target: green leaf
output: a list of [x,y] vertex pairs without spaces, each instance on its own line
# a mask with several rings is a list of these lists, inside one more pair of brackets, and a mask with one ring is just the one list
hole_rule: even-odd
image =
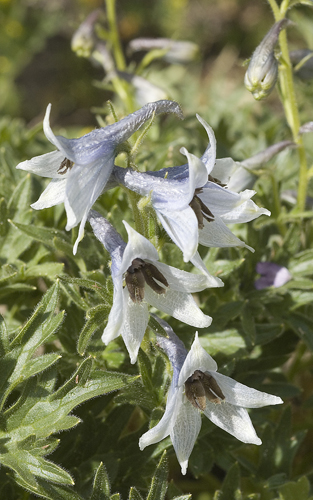
[[305,343],[312,352],[313,348],[313,320],[307,316],[299,313],[294,312],[289,314],[286,318],[287,323],[292,329]]
[[152,381],[152,368],[151,363],[149,358],[144,351],[140,348],[138,354],[138,365],[140,374],[142,378],[142,382],[147,391],[153,394],[154,392],[154,387]]
[[233,356],[238,355],[246,351],[246,344],[243,338],[236,329],[229,329],[222,332],[215,333],[211,333],[201,336],[201,344],[209,353],[213,357],[218,354],[222,353],[228,356]]
[[108,315],[108,307],[102,304],[101,304],[89,310],[86,315],[88,319],[87,320],[83,328],[80,333],[77,346],[77,350],[80,355],[84,355],[89,342],[91,338],[95,331],[102,327],[103,330],[103,322],[107,319]]
[[150,314],[149,319],[148,325],[151,329],[151,330],[159,335],[166,337],[168,337],[168,335],[164,329],[156,319],[151,315]]
[[293,500],[298,499],[305,500],[309,499],[310,489],[310,482],[305,475],[296,482],[288,482],[283,485],[279,487],[279,492],[282,500]]
[[100,283],[92,280],[80,278],[73,278],[66,276],[62,276],[58,277],[64,282],[71,283],[95,292],[104,300],[107,305],[111,306],[111,299],[105,287]]
[[131,487],[129,493],[129,495],[128,500],[143,500],[143,498],[135,487]]
[[242,319],[242,326],[244,331],[246,335],[253,345],[255,344],[256,333],[256,329],[254,319],[249,302],[246,302],[242,309],[241,317]]
[[164,451],[151,482],[151,484],[148,495],[146,500],[164,500],[167,489],[168,467],[167,459],[166,455],[166,451]]
[[93,488],[90,500],[109,500],[110,494],[110,483],[108,475],[105,467],[102,462],[101,462],[96,472],[93,484]]
[[70,244],[69,238],[62,231],[52,228],[40,227],[33,225],[28,225],[13,221],[12,224],[21,231],[25,234],[33,239],[51,247],[55,247],[53,241],[56,236],[64,240],[68,240]]

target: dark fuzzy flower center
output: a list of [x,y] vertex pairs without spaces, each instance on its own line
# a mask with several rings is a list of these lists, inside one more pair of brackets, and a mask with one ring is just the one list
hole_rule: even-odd
[[[166,290],[164,287],[169,287],[168,283],[166,279],[156,266],[146,262],[139,258],[135,258],[132,262],[131,266],[127,269],[125,277],[126,284],[131,298],[133,302],[140,303],[144,298],[145,283],[149,286],[158,294],[164,294]],[[157,281],[165,285],[163,287],[157,283]]]
[[198,224],[198,228],[202,230],[204,226],[203,219],[206,219],[210,223],[213,219],[214,221],[214,216],[207,206],[201,200],[197,195],[203,192],[202,188],[196,188],[195,193],[193,198],[189,205],[193,210],[197,218]]
[[61,175],[63,175],[69,170],[73,167],[74,163],[75,162],[73,162],[67,158],[64,158],[60,165],[59,169],[56,171]]
[[207,373],[205,373],[197,369],[185,382],[185,394],[187,398],[195,408],[199,409],[202,411],[204,411],[206,407],[206,397],[210,401],[214,403],[220,404],[225,398],[219,386],[213,376]]

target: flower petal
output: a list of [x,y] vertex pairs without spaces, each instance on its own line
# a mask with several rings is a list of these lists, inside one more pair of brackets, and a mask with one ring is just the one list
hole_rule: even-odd
[[212,128],[208,125],[208,123],[197,114],[196,116],[198,120],[203,126],[205,128],[208,135],[209,141],[209,145],[204,153],[201,158],[202,161],[205,165],[207,170],[207,174],[208,176],[211,172],[215,164],[216,160],[216,140],[215,135]]
[[151,445],[156,443],[167,437],[170,433],[173,425],[177,405],[179,405],[182,397],[182,389],[178,389],[172,382],[168,395],[167,399],[166,408],[165,412],[162,418],[155,427],[152,428],[140,437],[139,446],[141,451],[147,446]]
[[119,274],[125,273],[132,262],[135,258],[148,259],[153,262],[159,259],[158,253],[156,249],[151,242],[150,242],[142,235],[135,230],[125,221],[122,221],[125,227],[128,234],[128,242],[125,248],[121,265],[119,270]]
[[124,314],[125,310],[124,306],[123,289],[122,277],[116,277],[112,276],[113,280],[114,289],[113,294],[113,302],[112,307],[110,311],[107,325],[104,330],[102,337],[102,341],[107,345],[110,341],[114,339],[120,335],[120,330],[122,326],[124,319]]
[[222,402],[221,404],[217,404],[210,402],[207,398],[204,414],[216,425],[235,437],[239,440],[245,443],[260,445],[262,442],[258,437],[246,409],[240,407],[234,406],[226,402]]
[[199,230],[199,243],[205,246],[210,247],[231,247],[235,246],[248,248],[250,251],[255,252],[252,248],[246,245],[243,241],[238,238],[229,230],[220,217],[216,216],[214,220],[210,222],[204,221],[204,225],[203,229]]
[[162,273],[166,278],[170,288],[174,290],[180,291],[184,291],[188,293],[194,293],[203,290],[208,287],[213,287],[224,286],[221,280],[210,275],[210,281],[207,275],[194,274],[172,267],[160,262],[155,265]]
[[184,398],[183,402],[179,406],[175,418],[175,422],[170,433],[171,438],[181,469],[182,474],[185,475],[187,470],[188,461],[201,427],[201,413],[195,408]]
[[87,170],[85,166],[76,164],[74,168],[70,172],[66,186],[65,208],[67,213],[67,221],[66,230],[69,230],[77,225],[85,215],[86,218],[90,209],[102,192],[113,168],[114,158],[112,157],[108,163],[104,164],[102,159],[88,166]]
[[48,208],[59,204],[64,202],[65,197],[66,179],[52,179],[37,201],[30,206],[34,209],[39,210],[44,208]]
[[236,406],[241,406],[247,408],[256,408],[270,405],[283,404],[282,398],[262,392],[244,385],[236,381],[231,378],[216,372],[211,374],[217,381],[225,397],[226,402]]
[[130,356],[131,364],[136,362],[139,349],[148,324],[149,316],[147,304],[143,302],[139,304],[132,301],[129,295],[127,288],[123,289],[124,305],[124,315],[122,327],[120,332],[122,336],[127,349]]
[[208,178],[208,174],[205,166],[203,162],[198,158],[194,155],[189,153],[186,148],[182,147],[179,151],[187,157],[189,168],[189,199],[185,201],[189,204],[193,198],[196,188],[203,187],[206,183]]
[[43,155],[37,156],[29,160],[24,161],[18,164],[16,168],[20,169],[39,175],[43,177],[58,178],[63,179],[68,176],[69,171],[62,174],[58,173],[61,163],[64,159],[64,154],[59,151],[54,151]]
[[219,278],[212,276],[207,269],[205,265],[198,252],[196,252],[192,258],[191,257],[190,261],[196,268],[200,270],[203,275],[205,276],[208,288],[213,287],[223,287],[224,285],[223,281]]
[[192,258],[197,250],[198,244],[198,222],[195,214],[191,208],[187,207],[186,209],[179,211],[173,211],[163,210],[162,212],[156,211],[158,217],[165,230],[176,245],[182,250],[184,261],[187,262]]
[[204,314],[199,308],[191,295],[183,292],[180,292],[167,288],[165,294],[158,294],[149,287],[145,286],[145,300],[150,304],[160,310],[189,325],[201,328],[207,327],[212,323],[212,318]]
[[217,369],[217,365],[215,361],[205,350],[201,345],[198,337],[198,333],[196,332],[195,340],[194,341],[189,352],[188,353],[183,365],[179,376],[178,385],[183,386],[185,382],[196,370],[204,371],[211,371],[216,372]]

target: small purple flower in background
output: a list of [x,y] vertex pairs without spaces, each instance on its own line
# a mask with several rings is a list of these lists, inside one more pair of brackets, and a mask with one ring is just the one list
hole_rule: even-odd
[[51,104],[48,105],[43,124],[44,133],[49,140],[58,150],[18,163],[17,168],[45,177],[52,177],[51,181],[36,203],[32,204],[32,208],[38,210],[64,203],[67,216],[66,231],[80,224],[79,233],[72,252],[76,254],[78,243],[83,237],[85,224],[89,210],[103,191],[108,182],[113,169],[115,158],[120,151],[123,143],[148,120],[155,114],[166,113],[173,113],[182,118],[182,112],[177,102],[164,100],[145,105],[139,110],[127,116],[118,122],[103,128],[97,129],[77,139],[68,139],[62,136],[55,136],[51,129],[49,121],[51,108]]
[[256,271],[262,276],[257,280],[255,282],[255,288],[259,290],[272,286],[276,288],[281,287],[291,279],[292,279],[292,275],[290,273],[287,268],[271,262],[259,262],[256,267]]
[[182,474],[186,474],[188,461],[201,427],[201,412],[216,425],[241,441],[245,443],[260,445],[262,443],[256,433],[246,408],[255,408],[283,403],[280,397],[268,394],[246,386],[224,375],[217,372],[217,364],[201,345],[197,334],[189,352],[184,347],[182,342],[167,323],[154,316],[169,336],[165,337],[157,335],[158,343],[168,356],[173,368],[173,376],[168,395],[165,412],[159,423],[144,434],[138,442],[141,450],[170,436],[181,468]]
[[[192,274],[167,265],[158,261],[158,253],[154,246],[147,239],[132,228],[127,222],[123,221],[128,235],[127,245],[122,238],[108,221],[95,211],[91,210],[88,219],[95,235],[110,253],[112,261],[111,272],[114,287],[113,296],[113,303],[105,329],[102,336],[102,341],[106,344],[120,335],[122,336],[131,359],[131,364],[136,362],[138,351],[148,324],[149,317],[148,304],[190,325],[203,328],[211,324],[212,318],[201,311],[194,300],[191,294],[203,290],[208,287],[208,280],[206,276]],[[224,284],[218,278],[214,278],[214,286],[221,286]]]

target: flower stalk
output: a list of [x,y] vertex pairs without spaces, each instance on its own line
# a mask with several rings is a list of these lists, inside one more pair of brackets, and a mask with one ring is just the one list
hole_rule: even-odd
[[[288,46],[286,30],[282,30],[279,35],[279,43],[281,51],[281,64],[279,68],[279,78],[281,90],[281,97],[287,121],[292,133],[294,142],[297,144],[299,157],[299,179],[297,201],[297,210],[302,212],[305,208],[305,204],[307,189],[307,161],[302,137],[299,134],[300,125],[299,112],[295,92],[293,78],[293,72],[292,65],[290,60]],[[284,0],[279,8],[275,0],[268,0],[273,12],[276,23],[284,18],[289,7],[289,0]]]

